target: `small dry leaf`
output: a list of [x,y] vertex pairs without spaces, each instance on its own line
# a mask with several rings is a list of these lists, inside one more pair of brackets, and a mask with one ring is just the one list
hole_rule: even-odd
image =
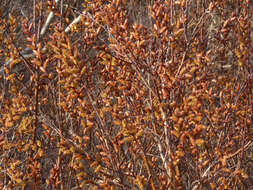
[[201,146],[206,142],[202,139],[196,139],[195,142],[197,146]]

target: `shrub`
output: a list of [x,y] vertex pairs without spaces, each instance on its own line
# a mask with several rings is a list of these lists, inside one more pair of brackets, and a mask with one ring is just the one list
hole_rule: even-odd
[[0,185],[2,189],[167,189],[251,189],[253,178],[252,142],[253,133],[252,122],[253,118],[252,29],[252,1],[186,1],[135,1],[117,0],[71,1],[34,1],[4,1],[1,6],[0,35],[1,72],[0,120],[1,134],[0,138],[1,164]]

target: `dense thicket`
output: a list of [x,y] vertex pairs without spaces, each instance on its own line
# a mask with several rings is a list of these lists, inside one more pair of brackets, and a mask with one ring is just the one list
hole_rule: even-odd
[[1,91],[0,100],[0,189],[7,189],[137,189],[187,189],[249,189],[253,188],[253,70],[253,25],[252,21],[253,5],[250,0],[181,0],[151,0],[147,1],[123,0],[46,0],[1,0],[0,11],[0,87]]

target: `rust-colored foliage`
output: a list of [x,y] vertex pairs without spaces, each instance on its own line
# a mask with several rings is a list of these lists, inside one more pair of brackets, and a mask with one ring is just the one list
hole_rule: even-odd
[[251,1],[222,1],[200,0],[166,1],[158,0],[150,1],[118,0],[68,1],[55,0],[51,1],[29,0],[25,9],[13,1],[3,1],[0,6],[0,86],[1,90],[0,101],[0,133],[1,168],[0,183],[1,189],[138,189],[253,189],[253,97],[253,41],[253,28],[252,19],[253,5]]

